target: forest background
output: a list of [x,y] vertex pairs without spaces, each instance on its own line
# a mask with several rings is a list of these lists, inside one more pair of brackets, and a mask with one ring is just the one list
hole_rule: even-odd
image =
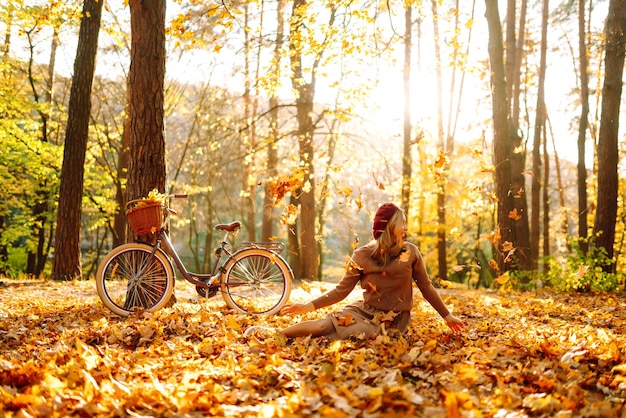
[[[619,131],[619,99],[616,119],[602,118],[606,55],[621,55],[623,71],[623,33],[617,52],[607,46],[609,2],[508,2],[501,20],[499,52],[506,57],[506,106],[495,103],[493,27],[489,11],[499,10],[497,2],[417,2],[409,6],[392,2],[193,2],[167,2],[166,42],[165,141],[168,192],[189,193],[172,226],[175,241],[197,271],[208,270],[215,241],[211,227],[218,222],[242,219],[247,240],[281,240],[289,243],[289,259],[298,279],[337,278],[356,241],[367,242],[373,212],[382,201],[394,200],[408,212],[410,239],[421,247],[431,276],[476,287],[552,285],[560,289],[611,290],[623,286],[624,188],[621,162],[625,135]],[[73,73],[80,63],[74,62],[83,2],[41,1],[0,4],[0,33],[4,32],[0,85],[0,171],[0,270],[9,277],[50,275],[59,237],[55,233],[62,162]],[[91,278],[102,255],[127,239],[123,211],[126,195],[128,111],[127,77],[131,60],[130,8],[121,2],[107,2],[103,10],[90,110],[80,233],[82,277]],[[598,180],[612,181],[616,193],[609,245],[587,248],[588,239],[605,231],[595,215],[607,203],[598,197]],[[505,140],[510,155],[498,156],[497,120],[503,107],[510,134]],[[615,127],[613,163],[600,150],[602,125]],[[513,179],[501,190],[498,170],[508,165]],[[602,168],[615,165],[615,179],[602,174]],[[308,99],[309,111],[302,113],[303,99]]]

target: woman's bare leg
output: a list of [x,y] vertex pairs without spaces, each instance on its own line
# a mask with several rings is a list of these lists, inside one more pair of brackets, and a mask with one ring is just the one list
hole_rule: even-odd
[[317,337],[327,335],[333,332],[334,328],[331,321],[328,319],[323,319],[317,320],[304,321],[279,331],[284,335],[289,338],[309,336]]

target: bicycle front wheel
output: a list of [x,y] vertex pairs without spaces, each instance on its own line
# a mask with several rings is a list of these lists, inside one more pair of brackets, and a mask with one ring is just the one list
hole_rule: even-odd
[[97,291],[104,305],[118,315],[126,316],[138,309],[155,311],[167,304],[172,294],[174,285],[174,274],[171,264],[165,255],[159,250],[152,254],[153,248],[148,245],[131,243],[119,246],[109,253],[100,264],[96,276],[96,283]]
[[222,295],[228,306],[242,313],[271,315],[279,312],[288,300],[291,291],[293,276],[292,270],[283,258],[273,252],[261,249],[247,249],[236,252],[227,264],[222,285]]

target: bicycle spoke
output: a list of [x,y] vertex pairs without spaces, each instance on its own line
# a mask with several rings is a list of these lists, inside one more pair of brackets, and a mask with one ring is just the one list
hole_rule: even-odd
[[162,255],[153,252],[151,247],[134,244],[127,244],[111,255],[104,263],[98,274],[99,292],[101,298],[110,309],[119,314],[126,315],[137,308],[150,309],[156,309],[164,305],[169,298],[172,290],[171,273],[167,268],[167,261]]
[[230,306],[243,312],[254,313],[275,313],[285,302],[290,290],[290,276],[286,276],[285,272],[289,273],[288,267],[284,261],[268,251],[255,249],[248,251],[246,255],[239,258],[227,272],[225,298]]

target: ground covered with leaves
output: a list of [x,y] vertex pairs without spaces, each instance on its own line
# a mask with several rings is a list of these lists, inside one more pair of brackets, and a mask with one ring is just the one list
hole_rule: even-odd
[[[178,303],[174,307],[121,319],[104,309],[97,296],[94,282],[14,282],[6,279],[0,287],[0,415],[8,417],[51,416],[135,416],[384,417],[388,416],[469,417],[523,417],[527,416],[626,417],[626,296],[617,294],[557,294],[550,292],[517,293],[455,289],[440,291],[447,305],[468,324],[463,335],[451,335],[433,309],[418,296],[410,329],[404,336],[390,332],[377,338],[340,341],[305,338],[288,341],[271,331],[243,338],[242,332],[250,325],[287,326],[298,319],[289,317],[254,317],[232,313],[218,297],[199,302],[186,282],[177,282]],[[334,285],[319,283],[293,289],[291,301],[307,301]],[[331,311],[327,309],[305,315],[306,319],[319,318]]]

